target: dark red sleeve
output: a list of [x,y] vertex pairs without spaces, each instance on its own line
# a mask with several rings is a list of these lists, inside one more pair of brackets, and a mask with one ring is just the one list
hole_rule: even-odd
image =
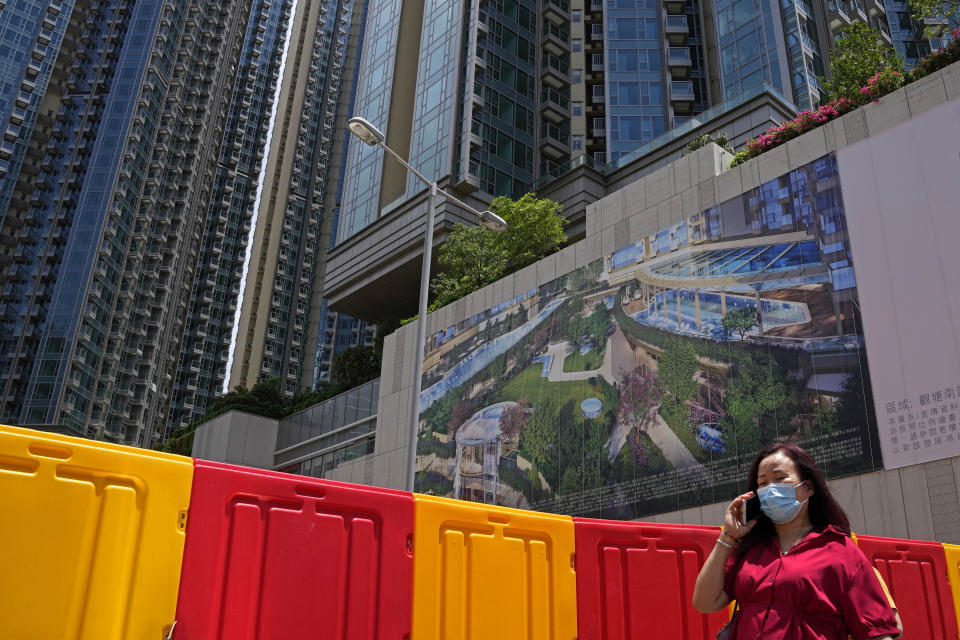
[[723,590],[726,595],[732,599],[736,599],[734,588],[734,583],[739,569],[738,554],[734,553],[728,559],[725,566],[724,575]]
[[895,636],[899,633],[895,616],[869,563],[860,550],[855,551],[862,557],[851,559],[852,570],[847,588],[844,593],[840,595],[839,606],[849,632],[854,640],[865,640],[889,634]]

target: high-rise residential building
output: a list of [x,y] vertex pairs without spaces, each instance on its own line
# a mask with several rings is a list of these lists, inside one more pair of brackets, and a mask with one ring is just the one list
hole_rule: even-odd
[[17,424],[60,424],[92,437],[149,445],[162,434],[187,313],[206,210],[213,189],[216,160],[249,9],[247,0],[81,0],[77,2],[10,0],[0,13],[0,116],[5,136],[0,148],[0,283],[0,421]]
[[[442,0],[408,3],[391,0],[371,0],[366,45],[360,63],[355,114],[366,118],[385,133],[387,145],[406,157],[417,169],[481,210],[497,195],[518,197],[588,156],[593,162],[610,163],[715,103],[708,77],[702,13],[698,4],[657,0],[488,0],[459,3]],[[386,310],[414,311],[417,297],[409,286],[396,287],[396,281],[416,282],[426,205],[426,187],[376,148],[353,142],[350,146],[336,246],[332,251],[324,283],[333,307],[372,320]],[[474,222],[472,217],[450,203],[441,202],[435,234],[441,241],[455,222]],[[582,210],[568,232],[574,240],[584,234]]]
[[294,4],[293,0],[253,0],[236,73],[231,81],[228,117],[222,142],[219,146],[212,196],[208,202],[195,279],[192,284],[191,299],[176,371],[168,424],[174,427],[199,417],[224,386],[225,366],[231,342],[243,272],[248,236],[255,222],[253,214],[262,190],[261,178],[267,142],[271,139],[271,128],[276,118],[274,108]]
[[168,424],[168,430],[199,418],[215,396],[239,385],[249,387],[265,379],[280,378],[282,391],[289,396],[329,380],[331,362],[344,348],[373,341],[367,324],[328,310],[316,286],[334,222],[344,134],[353,80],[354,59],[362,38],[364,2],[360,0],[288,1],[255,0],[233,89],[228,127],[220,152],[218,171],[203,237],[200,260]]
[[[356,112],[384,132],[386,144],[443,187],[456,190],[467,203],[482,208],[497,195],[515,196],[539,188],[580,165],[612,170],[633,159],[654,141],[675,131],[709,133],[700,114],[730,105],[741,106],[763,92],[775,103],[805,110],[821,102],[820,76],[829,75],[829,49],[840,28],[858,20],[876,27],[883,42],[892,43],[883,0],[476,0],[472,2],[371,0],[365,46],[359,68]],[[336,245],[329,254],[324,291],[334,309],[371,319],[389,311],[414,313],[428,189],[378,149],[354,140],[350,145]],[[441,243],[456,222],[475,222],[452,203],[440,202],[434,236]],[[585,232],[582,206],[573,210],[568,235],[575,241]]]
[[[362,35],[364,2],[358,0],[331,0],[324,2],[296,2],[282,71],[279,78],[271,138],[260,177],[261,187],[244,268],[234,345],[226,363],[229,388],[238,385],[249,387],[261,380],[280,377],[282,391],[290,395],[313,385],[319,327],[329,322],[321,298],[314,296],[315,281],[323,271],[324,259],[334,222],[341,153],[352,85],[351,60],[356,54],[356,42]],[[351,320],[333,317],[334,324]]]

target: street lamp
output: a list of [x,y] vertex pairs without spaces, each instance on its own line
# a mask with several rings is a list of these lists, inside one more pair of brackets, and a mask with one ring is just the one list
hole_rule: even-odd
[[505,220],[491,211],[479,211],[439,188],[436,182],[429,180],[385,144],[385,137],[377,128],[364,118],[354,117],[349,120],[348,127],[351,132],[366,144],[380,147],[392,156],[402,165],[430,188],[428,213],[424,243],[417,326],[416,362],[414,372],[414,388],[411,407],[407,470],[407,490],[414,491],[417,436],[417,428],[419,420],[419,398],[421,391],[423,361],[425,345],[426,314],[432,250],[436,198],[439,193],[460,207],[477,215],[480,225],[497,232],[504,232],[508,226]]

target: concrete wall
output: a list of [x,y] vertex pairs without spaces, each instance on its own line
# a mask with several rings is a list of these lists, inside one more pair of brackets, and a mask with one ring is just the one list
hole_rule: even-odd
[[267,469],[272,469],[274,465],[274,452],[277,440],[278,421],[236,410],[232,410],[199,426],[196,431],[191,455],[196,458]]
[[[637,179],[633,176],[622,176],[623,188],[586,206],[586,238],[541,261],[484,288],[428,316],[428,334],[557,278],[609,253],[630,241],[754,188],[826,154],[901,123],[926,110],[949,101],[960,100],[960,62],[855,111],[732,169],[729,155],[713,144]],[[836,492],[849,513],[857,531],[870,534],[917,538],[955,539],[960,528],[960,483],[960,458],[836,480]],[[409,324],[385,340],[373,475],[373,485],[403,488],[408,433],[407,428],[413,378],[415,324]],[[672,522],[720,523],[721,504],[657,516]]]

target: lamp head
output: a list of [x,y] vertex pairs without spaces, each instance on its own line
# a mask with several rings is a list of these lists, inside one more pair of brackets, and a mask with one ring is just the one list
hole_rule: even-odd
[[495,232],[503,232],[507,230],[508,224],[504,219],[491,211],[487,210],[480,213],[480,221],[481,225]]
[[377,128],[364,118],[358,117],[353,117],[348,122],[348,127],[350,131],[368,145],[373,146],[384,142],[384,136]]

